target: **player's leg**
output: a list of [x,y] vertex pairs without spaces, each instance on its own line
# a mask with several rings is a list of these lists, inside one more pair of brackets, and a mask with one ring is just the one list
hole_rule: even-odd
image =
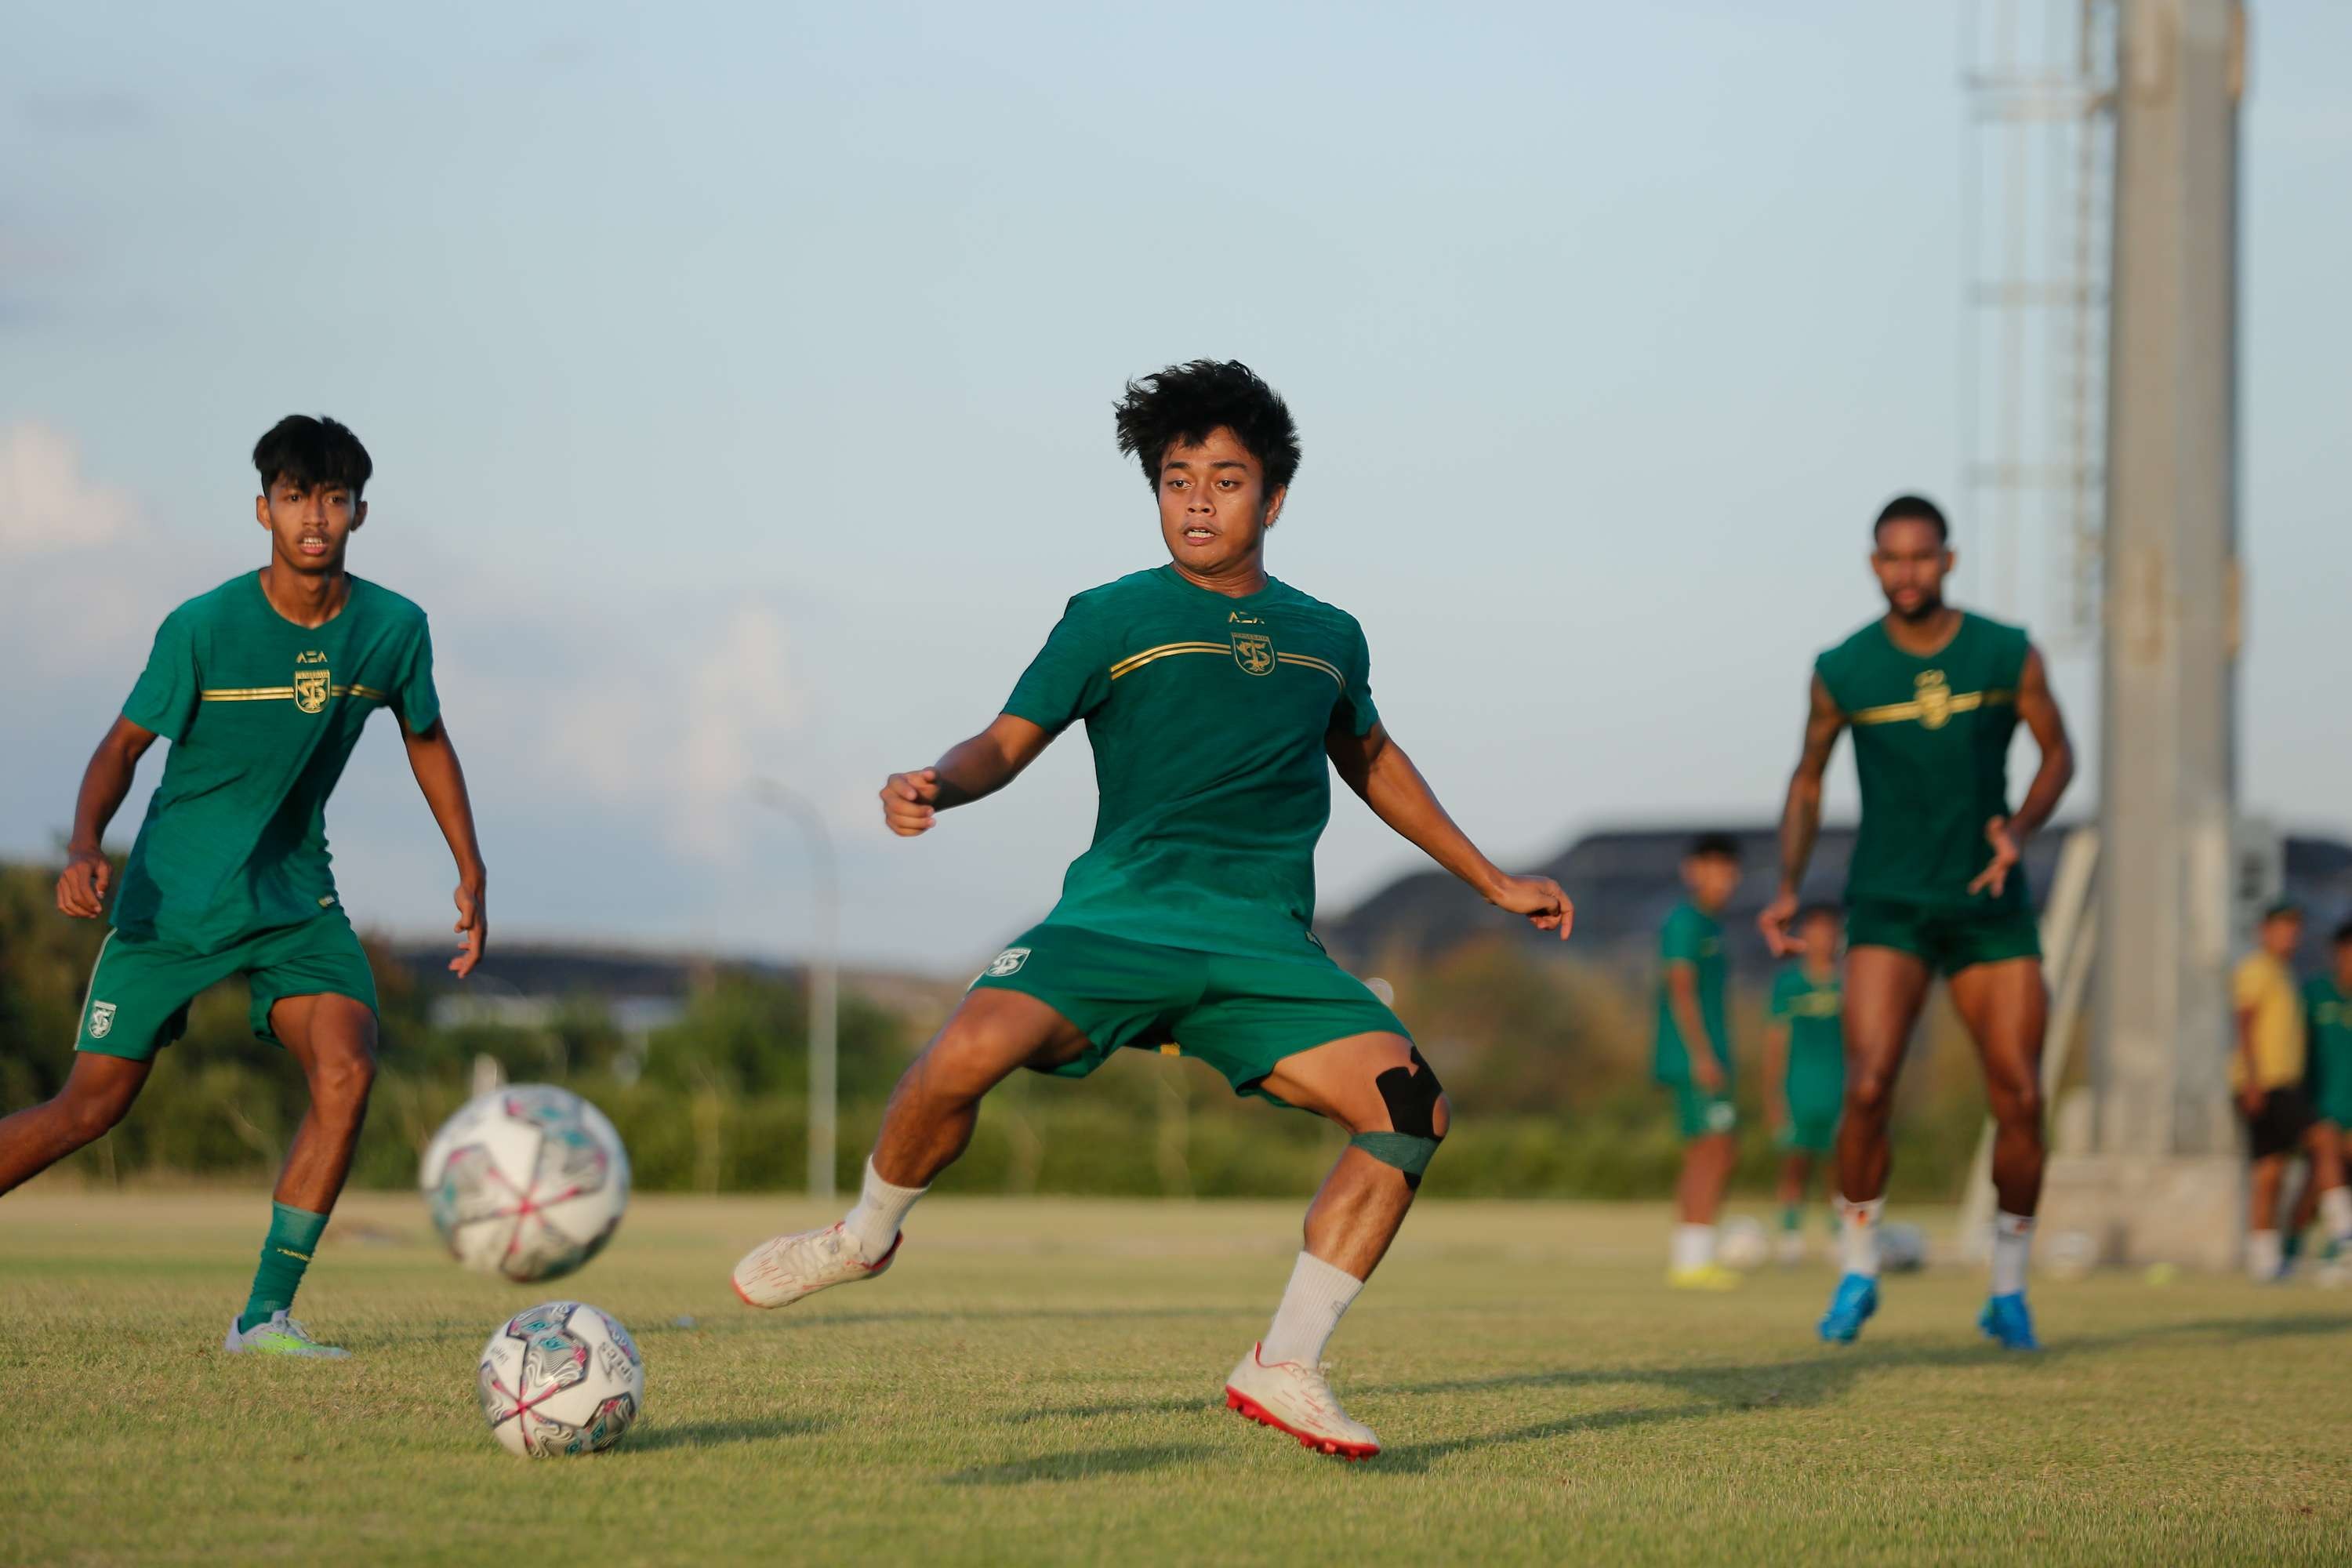
[[1730,1130],[1733,1105],[1728,1097],[1685,1089],[1683,1095],[1697,1097],[1697,1104],[1683,1114],[1685,1136],[1683,1164],[1676,1189],[1677,1226],[1671,1250],[1668,1283],[1677,1288],[1721,1290],[1737,1288],[1741,1278],[1715,1260],[1715,1247],[1720,1210],[1737,1157],[1736,1138]]
[[[2300,1226],[2308,1226],[2310,1217],[2299,1215],[2302,1208],[2307,1205],[2315,1211],[2330,1242],[2332,1258],[2339,1258],[2352,1248],[2352,1189],[2347,1189],[2343,1151],[2343,1134],[2331,1121],[2315,1121],[2304,1137],[2309,1158],[2310,1170],[2298,1207]],[[2324,1282],[2337,1282],[2333,1269],[2324,1277]]]
[[1804,1258],[1803,1211],[1814,1162],[1812,1152],[1803,1147],[1790,1147],[1783,1156],[1776,1185],[1780,1231],[1777,1252],[1783,1265],[1801,1263]]
[[1830,1307],[1818,1326],[1822,1339],[1838,1343],[1851,1342],[1877,1307],[1878,1230],[1891,1162],[1888,1136],[1893,1094],[1912,1031],[1934,974],[1922,942],[1913,928],[1898,919],[1877,920],[1867,905],[1856,907],[1849,927],[1852,941],[1845,964],[1843,1029],[1846,1054],[1844,1098],[1836,1145],[1842,1272]]
[[135,1100],[152,1068],[152,1059],[131,1059],[90,1053],[77,1053],[66,1084],[51,1098],[0,1119],[0,1194],[6,1193],[58,1161],[100,1138],[119,1122]]
[[1997,1203],[1992,1240],[1990,1300],[1979,1322],[1986,1331],[2011,1349],[2037,1349],[2023,1304],[2029,1254],[2045,1161],[2040,1075],[2047,1012],[2047,994],[2039,956],[2021,956],[1969,965],[1952,975],[1950,983],[1955,1007],[1978,1047],[1995,1128],[1992,1170]]
[[829,1286],[875,1278],[895,1260],[903,1219],[934,1178],[959,1157],[971,1141],[982,1099],[1009,1074],[1023,1068],[1049,1071],[1076,1063],[1092,1049],[1087,1033],[1041,996],[1018,990],[975,986],[898,1082],[888,1100],[883,1125],[867,1163],[859,1201],[841,1221],[818,1230],[776,1237],[751,1250],[733,1271],[734,1289],[746,1305],[782,1307]]
[[2257,1153],[2252,1162],[2249,1186],[2250,1206],[2246,1265],[2249,1276],[2258,1283],[2268,1283],[2279,1278],[2284,1258],[2278,1224],[2279,1199],[2288,1156],[2284,1152]]

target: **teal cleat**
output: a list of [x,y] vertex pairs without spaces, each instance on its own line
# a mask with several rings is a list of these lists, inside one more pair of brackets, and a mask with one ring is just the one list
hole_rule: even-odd
[[2032,1352],[2040,1350],[2024,1295],[2020,1292],[1990,1298],[1979,1318],[1979,1327],[1984,1335],[1996,1341],[2005,1349]]
[[1850,1273],[1840,1279],[1829,1308],[1817,1325],[1821,1340],[1832,1344],[1850,1344],[1857,1338],[1864,1323],[1877,1310],[1878,1298],[1877,1281],[1874,1278]]

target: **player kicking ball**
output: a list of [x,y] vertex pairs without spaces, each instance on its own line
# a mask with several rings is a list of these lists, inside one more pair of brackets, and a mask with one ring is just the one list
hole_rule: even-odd
[[[2000,1208],[1994,1223],[1991,1293],[1978,1325],[2009,1349],[2038,1349],[2025,1300],[2027,1259],[2044,1163],[2039,1070],[2047,1010],[2037,931],[2020,861],[2021,843],[2047,821],[2074,773],[2073,752],[2040,655],[2023,631],[1946,605],[1942,587],[1955,563],[1945,518],[1930,501],[1909,495],[1890,501],[1874,522],[1873,564],[1889,611],[1815,661],[1803,746],[1781,816],[1781,887],[1759,922],[1777,955],[1795,951],[1789,929],[1819,828],[1823,776],[1839,733],[1852,728],[1863,810],[1846,890],[1848,946],[1843,991],[1846,1079],[1837,1153],[1844,1271],[1818,1330],[1828,1342],[1852,1342],[1878,1305],[1878,1228],[1891,1158],[1887,1133],[1894,1089],[1912,1030],[1934,977],[1942,973],[1981,1058],[1997,1132],[1991,1170]],[[2007,752],[2021,719],[2040,747],[2041,765],[2014,813],[2007,805]]]
[[1059,904],[996,957],[893,1091],[857,1205],[833,1226],[764,1242],[736,1266],[734,1288],[750,1305],[780,1308],[825,1287],[874,1279],[897,1258],[903,1219],[927,1187],[966,1148],[984,1094],[1018,1068],[1082,1078],[1120,1048],[1173,1046],[1221,1071],[1236,1091],[1330,1118],[1350,1139],[1307,1213],[1304,1247],[1267,1334],[1234,1368],[1226,1405],[1322,1452],[1360,1459],[1379,1451],[1374,1431],[1346,1415],[1318,1368],[1326,1342],[1392,1240],[1449,1123],[1448,1101],[1395,1014],[1328,957],[1313,935],[1315,846],[1328,819],[1332,769],[1391,827],[1499,907],[1567,937],[1573,910],[1552,880],[1501,873],[1454,825],[1380,721],[1368,686],[1368,647],[1355,618],[1267,575],[1262,555],[1299,460],[1297,436],[1285,402],[1243,364],[1196,360],[1129,384],[1116,416],[1119,449],[1138,458],[1156,496],[1168,563],[1077,595],[992,724],[926,768],[891,775],[880,793],[887,826],[904,837],[929,831],[939,812],[981,799],[1011,783],[1070,724],[1084,721],[1094,754],[1100,805],[1091,847],[1069,868]]
[[[226,1352],[339,1359],[347,1352],[315,1342],[288,1312],[349,1169],[373,1079],[377,997],[367,959],[340,904],[329,865],[322,811],[368,719],[378,707],[394,710],[417,783],[457,862],[460,951],[449,967],[463,977],[478,963],[485,935],[484,870],[459,762],[440,721],[425,614],[405,598],[345,573],[348,541],[364,521],[371,460],[355,435],[336,421],[291,416],[265,434],[252,454],[261,484],[256,516],[271,539],[268,563],[179,606],[162,623],[147,666],[84,773],[57,901],[67,915],[99,919],[113,891],[112,923],[86,994],[72,1070],[57,1097],[0,1120],[0,1194],[109,1131],[139,1097],[158,1051],[183,1034],[191,1001],[210,985],[241,973],[250,982],[253,1032],[287,1048],[305,1073],[310,1100],[276,1188],[273,1214],[247,1302],[227,1327]],[[117,890],[100,842],[145,752],[161,735],[173,744]]]

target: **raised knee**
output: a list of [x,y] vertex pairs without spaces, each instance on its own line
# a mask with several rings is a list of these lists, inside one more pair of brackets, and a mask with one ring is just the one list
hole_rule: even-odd
[[1390,1068],[1378,1074],[1373,1082],[1387,1110],[1389,1129],[1360,1131],[1349,1141],[1350,1145],[1402,1173],[1409,1189],[1415,1189],[1450,1125],[1450,1102],[1429,1065],[1414,1048],[1406,1066]]
[[362,1046],[322,1053],[318,1061],[312,1087],[313,1101],[326,1110],[354,1110],[363,1105],[371,1092],[377,1068],[372,1052]]

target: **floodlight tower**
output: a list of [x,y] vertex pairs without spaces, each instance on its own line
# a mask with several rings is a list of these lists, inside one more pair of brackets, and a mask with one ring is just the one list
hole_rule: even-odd
[[2241,578],[2236,531],[2238,116],[2244,79],[2245,13],[2238,0],[2123,0],[2116,94],[2116,155],[2104,508],[2100,837],[2091,1153],[2052,1162],[2049,1223],[2090,1230],[2108,1260],[2230,1267],[2240,1237],[2242,1171],[2226,1078],[2235,820],[2236,687]]

